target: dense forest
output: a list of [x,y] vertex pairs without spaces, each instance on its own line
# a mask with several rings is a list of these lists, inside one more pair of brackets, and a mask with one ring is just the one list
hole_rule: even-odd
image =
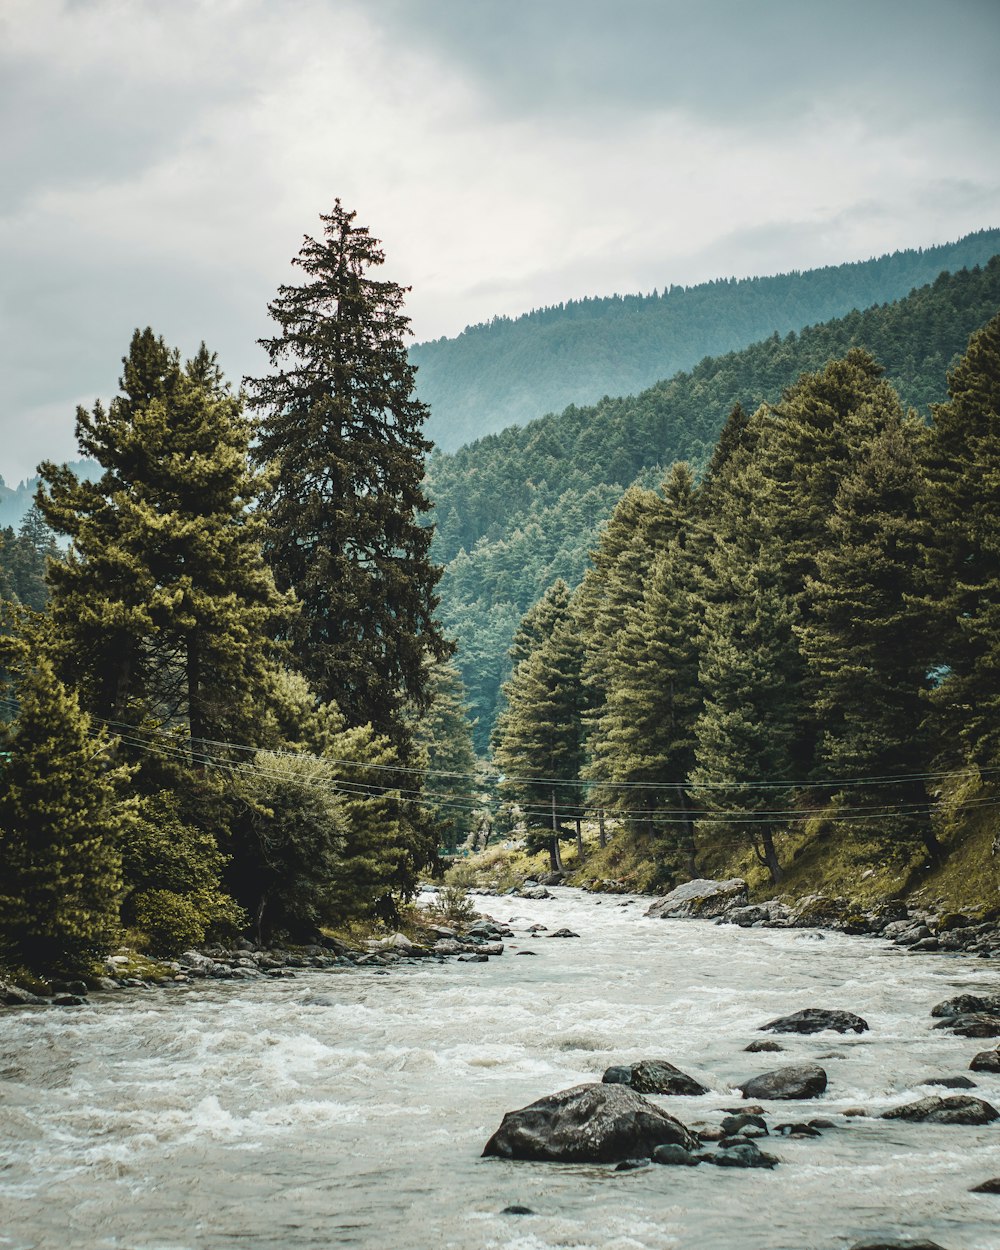
[[451,451],[474,439],[576,404],[592,404],[598,397],[632,394],[697,363],[706,356],[719,356],[763,339],[900,298],[943,272],[982,265],[1000,251],[1000,229],[975,232],[953,244],[883,255],[877,259],[767,277],[721,279],[689,287],[671,285],[658,293],[582,299],[470,327],[457,337],[418,344],[410,348],[410,360],[418,366],[417,393],[431,410],[425,433],[444,451]]
[[436,505],[435,557],[448,565],[441,583],[442,617],[447,631],[459,642],[458,660],[475,718],[477,750],[485,751],[497,710],[499,686],[509,668],[504,658],[519,618],[557,576],[574,586],[583,574],[600,529],[623,490],[631,484],[654,485],[671,462],[684,459],[699,473],[710,458],[727,414],[737,402],[749,411],[774,400],[800,375],[860,346],[878,358],[905,405],[926,414],[931,403],[944,398],[947,370],[965,348],[969,335],[1000,308],[1000,257],[983,267],[942,276],[903,299],[781,337],[775,335],[742,351],[702,360],[697,366],[632,397],[605,400],[593,407],[577,407],[480,440],[453,455],[435,454],[429,464],[428,490]]
[[633,487],[619,501],[576,593],[557,580],[525,616],[514,639],[514,667],[493,741],[502,791],[560,868],[559,837],[584,815],[614,820],[640,845],[658,889],[701,874],[758,863],[774,888],[803,849],[843,864],[852,890],[862,873],[897,884],[960,857],[974,841],[974,872],[961,868],[971,896],[990,878],[977,904],[995,907],[997,774],[1000,758],[1000,517],[1000,313],[973,335],[928,423],[908,411],[873,355],[858,346],[795,380],[774,403],[733,408],[701,481],[683,461],[672,466],[656,489]]
[[459,686],[435,615],[438,569],[427,556],[432,533],[425,527],[423,407],[414,397],[400,287],[375,276],[384,258],[376,240],[337,202],[317,241],[308,237],[296,261],[304,282],[281,287],[269,307],[275,334],[264,343],[275,369],[236,392],[205,345],[187,362],[150,329],[134,331],[115,398],[77,411],[76,440],[96,473],[81,477],[70,466],[42,463],[36,502],[19,527],[0,532],[0,968],[15,975],[82,976],[124,935],[138,948],[162,955],[238,933],[315,940],[321,926],[393,914],[436,860],[440,839],[465,836],[440,786],[432,799],[421,795],[423,769],[468,770],[474,764]]

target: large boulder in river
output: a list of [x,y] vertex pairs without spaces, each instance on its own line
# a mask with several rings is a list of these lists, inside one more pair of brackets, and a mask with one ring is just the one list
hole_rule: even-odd
[[889,1120],[898,1119],[910,1122],[969,1125],[983,1125],[1000,1119],[1000,1113],[989,1103],[969,1095],[954,1095],[945,1097],[932,1096],[884,1112],[880,1118]]
[[618,1066],[607,1069],[602,1079],[605,1084],[623,1084],[642,1094],[681,1095],[697,1096],[709,1093],[708,1089],[666,1060],[643,1060],[628,1066]]
[[785,1100],[808,1099],[823,1093],[827,1085],[827,1073],[817,1065],[806,1064],[790,1066],[768,1072],[747,1081],[739,1086],[745,1099],[762,1099]]
[[651,905],[644,915],[653,918],[686,917],[712,918],[721,915],[730,908],[746,906],[748,899],[748,884],[741,877],[725,880],[697,879],[681,885]]
[[759,1031],[768,1031],[778,1033],[812,1034],[825,1030],[830,1030],[840,1033],[854,1032],[859,1033],[869,1030],[869,1026],[863,1018],[845,1011],[808,1008],[771,1021],[761,1026]]
[[482,1155],[524,1160],[609,1163],[637,1157],[649,1157],[658,1144],[675,1144],[694,1151],[699,1145],[698,1139],[678,1120],[622,1084],[582,1084],[541,1099],[521,1109],[506,1113],[500,1126],[487,1143]]

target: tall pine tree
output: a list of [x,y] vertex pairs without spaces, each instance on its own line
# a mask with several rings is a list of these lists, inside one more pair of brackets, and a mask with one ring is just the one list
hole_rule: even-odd
[[[538,637],[503,688],[508,705],[499,718],[493,737],[495,766],[504,776],[500,794],[522,806],[533,846],[548,846],[553,870],[561,869],[560,843],[565,818],[579,820],[582,813],[579,780],[584,758],[584,714],[587,698],[582,679],[583,649],[567,602],[555,616],[546,635]],[[551,595],[548,602],[555,604],[558,597]]]
[[808,666],[814,709],[819,723],[818,766],[830,778],[865,778],[869,784],[844,790],[835,799],[848,826],[868,841],[907,850],[921,844],[935,860],[942,853],[929,821],[927,792],[919,777],[929,766],[928,740],[924,727],[929,668],[926,615],[917,602],[919,564],[927,533],[918,513],[922,484],[921,447],[926,427],[898,416],[872,435],[862,448],[856,465],[841,483],[828,524],[829,540],[816,556],[816,575],[805,582],[811,608],[810,619],[798,631]]
[[281,587],[295,592],[301,609],[289,632],[296,662],[323,700],[336,699],[351,725],[370,723],[403,744],[408,736],[403,714],[406,703],[427,704],[425,653],[441,658],[450,651],[434,618],[439,571],[428,558],[432,531],[419,520],[430,506],[423,493],[424,457],[431,447],[421,432],[427,409],[414,396],[414,368],[407,359],[408,318],[402,312],[404,288],[373,276],[385,259],[378,242],[337,200],[332,213],[322,216],[322,239],[306,238],[295,261],[307,280],[300,286],[283,285],[268,309],[278,331],[263,343],[275,372],[247,382],[253,406],[261,413],[257,456],[271,468],[270,485],[261,502],[269,527],[266,553]]
[[67,670],[81,684],[89,709],[101,717],[134,725],[150,715],[160,721],[187,720],[191,740],[253,740],[259,699],[274,652],[269,637],[289,611],[287,599],[278,593],[260,551],[261,518],[251,510],[258,484],[248,460],[250,425],[205,347],[183,368],[177,355],[149,330],[135,332],[122,379],[122,394],[108,406],[78,411],[77,431],[81,448],[106,470],[98,482],[79,481],[67,468],[44,463],[38,503],[52,526],[72,539],[67,559],[51,565],[52,614]]

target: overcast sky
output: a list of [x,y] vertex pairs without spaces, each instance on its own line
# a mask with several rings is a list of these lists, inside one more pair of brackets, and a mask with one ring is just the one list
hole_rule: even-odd
[[255,340],[267,331],[266,302],[290,275],[289,261],[338,195],[383,242],[388,256],[382,276],[413,286],[407,305],[417,340],[455,334],[468,324],[573,297],[817,266],[948,241],[1000,221],[1000,4],[991,0],[304,0],[0,0],[0,473],[14,483],[43,457],[72,458],[74,405],[113,395],[132,329],[148,324],[187,354],[204,338],[233,380],[264,368]]

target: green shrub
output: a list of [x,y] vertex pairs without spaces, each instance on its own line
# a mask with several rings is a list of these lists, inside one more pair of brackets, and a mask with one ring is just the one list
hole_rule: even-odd
[[147,890],[133,897],[131,908],[135,926],[142,933],[144,946],[152,953],[160,955],[172,955],[204,941],[206,927],[205,922],[190,897],[168,890]]

